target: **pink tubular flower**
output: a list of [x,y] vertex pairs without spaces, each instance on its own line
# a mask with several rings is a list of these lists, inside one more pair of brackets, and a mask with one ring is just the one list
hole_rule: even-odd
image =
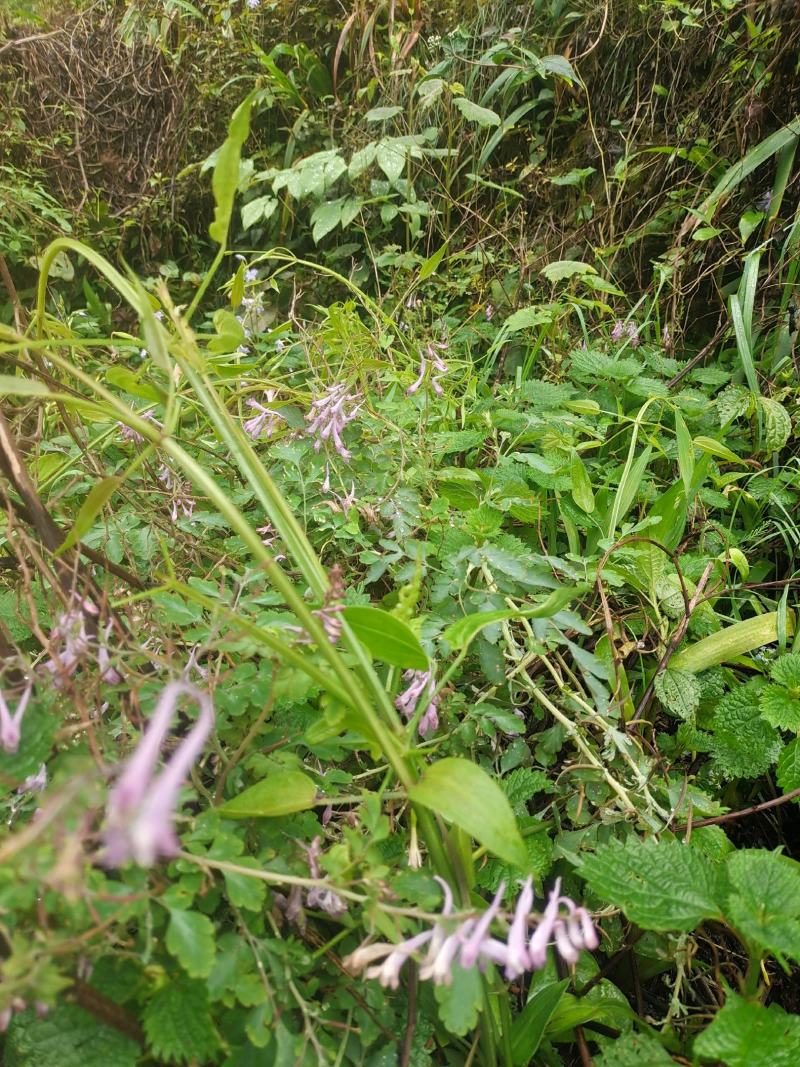
[[[112,665],[108,645],[113,624],[109,622],[103,629],[92,634],[88,631],[95,628],[95,619],[100,615],[97,607],[88,597],[79,602],[76,597],[60,617],[50,633],[49,644],[53,653],[43,666],[54,676],[54,683],[58,689],[66,678],[73,676],[81,663],[90,660],[96,645],[96,661],[102,680],[111,685],[118,684],[123,678]],[[87,629],[87,617],[90,624]]]
[[623,320],[617,319],[611,333],[611,340],[616,343],[622,340],[623,334],[624,336],[625,326]]
[[412,670],[404,671],[403,680],[408,683],[407,688],[395,699],[395,705],[408,722],[413,718],[420,700],[424,698],[427,702],[427,708],[420,719],[418,726],[419,735],[425,738],[438,729],[439,722],[438,715],[438,698],[430,699],[435,687],[432,668],[425,672]]
[[357,415],[361,405],[357,404],[358,396],[349,394],[346,383],[340,383],[327,387],[323,395],[312,401],[311,409],[306,418],[308,423],[307,433],[316,438],[314,448],[319,451],[323,443],[331,441],[339,455],[346,460],[351,459],[351,454],[344,445],[341,436],[344,429]]
[[[249,398],[245,403],[258,413],[243,423],[243,428],[245,432],[251,439],[256,440],[263,436],[271,437],[284,417],[280,412],[265,406],[253,398]],[[265,390],[264,397],[267,403],[273,402],[278,392],[273,389]]]
[[170,514],[173,522],[177,520],[179,513],[191,520],[196,503],[192,497],[188,495],[188,487],[175,478],[170,470],[166,465],[162,465],[158,473],[158,479],[163,483],[166,490],[172,494]]
[[[151,866],[159,857],[173,856],[180,848],[173,824],[180,791],[190,770],[203,748],[214,723],[213,707],[209,695],[187,682],[177,681],[168,684],[162,692],[144,735],[109,795],[104,832],[104,863],[113,868],[132,860],[142,866]],[[182,695],[187,695],[198,703],[200,711],[196,723],[179,744],[159,777],[154,776],[160,751]]]
[[448,366],[440,356],[438,351],[446,351],[448,346],[445,342],[433,342],[427,345],[426,354],[421,355],[419,368],[418,377],[406,391],[406,395],[410,396],[417,392],[425,380],[427,372],[427,365],[429,361],[432,367],[431,380],[431,385],[435,393],[439,396],[444,395],[439,379],[449,371]]
[[[118,422],[120,436],[123,440],[131,442],[138,446],[142,444],[145,439],[143,435],[133,428],[122,422]],[[146,411],[141,414],[141,418],[151,421],[159,425],[151,411]]]
[[16,709],[12,715],[4,695],[0,690],[0,745],[6,753],[13,754],[17,752],[21,735],[21,725],[32,691],[32,684],[30,681],[19,699]]
[[630,345],[633,348],[637,348],[640,343],[640,339],[638,327],[636,323],[631,320],[627,324],[627,333]]
[[[481,916],[457,920],[453,915],[453,899],[449,886],[437,877],[444,893],[444,901],[441,913],[434,926],[396,945],[381,943],[361,946],[344,961],[350,971],[357,971],[379,959],[385,962],[367,968],[366,977],[375,978],[384,986],[397,989],[401,967],[421,946],[428,945],[427,951],[420,963],[419,976],[438,985],[451,983],[454,965],[466,969],[475,966],[482,970],[489,964],[504,966],[506,979],[510,981],[529,971],[541,969],[546,963],[548,946],[553,943],[564,961],[570,964],[576,962],[581,951],[595,949],[598,944],[598,937],[588,913],[567,897],[560,896],[560,879],[556,884],[529,942],[528,935],[533,899],[532,880],[528,877],[517,900],[506,942],[490,936],[490,927],[500,912],[500,903],[505,887],[501,885],[491,903]],[[568,914],[562,918],[560,911],[563,906]]]

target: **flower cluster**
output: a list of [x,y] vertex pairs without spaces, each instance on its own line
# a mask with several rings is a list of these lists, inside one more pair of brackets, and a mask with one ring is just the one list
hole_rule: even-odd
[[158,473],[158,478],[162,483],[167,491],[172,494],[170,513],[173,523],[177,520],[179,513],[191,520],[196,502],[188,493],[188,487],[177,479],[166,465],[162,465]]
[[323,443],[331,441],[339,455],[346,460],[351,459],[351,454],[345,446],[341,436],[344,429],[356,416],[361,406],[358,402],[358,394],[349,394],[348,387],[344,382],[327,387],[323,395],[312,401],[311,410],[307,416],[307,432],[316,438],[314,449],[319,451]]
[[[271,437],[279,426],[284,417],[280,412],[266,406],[253,398],[249,398],[246,402],[247,406],[258,413],[243,423],[244,432],[252,439],[257,440],[262,436]],[[273,389],[267,389],[264,394],[264,400],[268,403],[273,402],[278,392]]]
[[[310,909],[323,911],[334,918],[347,912],[347,904],[330,886],[315,886],[305,890],[305,906]],[[278,901],[288,921],[296,923],[302,927],[304,923],[304,886],[294,884],[288,898],[278,895]],[[323,873],[320,865],[322,838],[317,835],[309,845],[298,842],[305,853],[311,879],[323,880]]]
[[0,746],[7,754],[15,754],[18,748],[21,734],[21,725],[32,691],[32,683],[29,683],[19,699],[16,709],[12,715],[4,695],[0,690]]
[[443,395],[443,390],[439,379],[448,372],[448,366],[441,357],[439,352],[446,351],[448,346],[445,342],[433,342],[427,345],[426,354],[421,354],[418,377],[406,391],[406,395],[410,396],[417,392],[426,378],[428,362],[430,362],[432,369],[430,383],[437,396]]
[[[142,866],[151,866],[158,858],[174,856],[179,847],[173,823],[181,789],[188,774],[203,748],[213,726],[214,714],[210,696],[185,681],[174,681],[164,688],[142,739],[121,773],[108,798],[103,836],[105,865],[116,868],[131,859]],[[198,704],[200,710],[196,723],[180,742],[159,777],[155,774],[158,757],[182,695],[187,695]]]
[[424,738],[438,729],[438,698],[432,697],[435,687],[435,682],[432,668],[427,671],[408,670],[403,673],[403,681],[408,683],[407,688],[395,699],[395,705],[408,722],[413,718],[420,701],[424,701],[427,706],[419,721],[418,728],[419,734]]
[[626,323],[622,319],[617,319],[611,333],[611,340],[616,343],[622,340],[624,336],[627,336],[629,343],[632,348],[637,348],[640,343],[640,337],[638,327],[634,321],[630,320]]
[[[125,441],[131,442],[138,446],[144,443],[145,438],[138,431],[124,423],[118,422],[120,437]],[[152,422],[156,425],[160,425],[155,418],[151,411],[145,411],[140,415],[144,419]]]
[[451,984],[454,965],[467,969],[476,966],[483,971],[488,964],[503,966],[505,979],[511,981],[528,971],[539,970],[545,966],[548,947],[552,944],[565,963],[575,964],[581,951],[595,949],[600,942],[588,911],[560,893],[560,880],[556,881],[544,911],[531,934],[529,929],[534,898],[531,879],[527,880],[521,889],[505,941],[491,936],[491,925],[499,915],[505,883],[501,884],[491,904],[481,915],[460,919],[453,918],[453,898],[449,885],[437,877],[444,894],[444,907],[438,920],[432,927],[398,944],[376,943],[361,946],[344,961],[349,971],[358,972],[366,967],[365,977],[377,979],[384,987],[397,989],[402,966],[424,946],[428,948],[420,963],[419,978],[440,985]]
[[103,681],[112,685],[118,684],[123,678],[111,664],[108,647],[112,626],[110,620],[102,630],[97,629],[95,621],[87,625],[88,620],[96,620],[99,616],[99,609],[90,599],[85,598],[79,603],[74,601],[61,616],[50,634],[49,643],[52,653],[43,667],[54,675],[55,685],[59,688],[65,678],[73,676],[81,662],[92,654],[92,645],[96,644],[96,661]]

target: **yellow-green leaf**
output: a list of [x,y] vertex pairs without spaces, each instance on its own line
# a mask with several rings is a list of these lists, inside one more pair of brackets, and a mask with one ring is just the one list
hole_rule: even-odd
[[246,789],[237,796],[228,801],[219,808],[219,813],[226,818],[275,817],[306,810],[312,807],[316,798],[317,788],[311,778],[297,770],[288,769],[275,772],[265,779]]

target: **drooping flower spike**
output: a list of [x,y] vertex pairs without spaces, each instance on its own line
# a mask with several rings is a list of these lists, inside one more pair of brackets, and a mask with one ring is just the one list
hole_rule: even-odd
[[[117,867],[131,860],[143,866],[150,866],[159,858],[167,858],[178,852],[179,844],[173,825],[180,792],[192,766],[202,750],[214,724],[213,706],[208,694],[185,681],[174,681],[164,688],[143,737],[109,794],[103,836],[105,865]],[[185,694],[198,704],[200,711],[194,726],[181,741],[160,775],[156,776],[156,767],[162,746],[176,712],[179,700]]]
[[324,443],[331,442],[342,459],[347,460],[351,459],[351,454],[344,444],[341,435],[345,428],[357,415],[361,405],[357,403],[359,396],[349,393],[346,383],[339,383],[332,386],[327,387],[323,395],[313,400],[310,411],[306,417],[308,423],[307,430],[308,434],[315,437],[315,450],[319,451]]
[[407,688],[397,696],[394,704],[408,722],[412,719],[421,700],[426,701],[426,708],[419,721],[418,730],[421,737],[425,738],[436,731],[439,725],[438,712],[438,698],[431,697],[436,687],[432,668],[427,671],[406,670],[403,675],[403,681],[408,683]]

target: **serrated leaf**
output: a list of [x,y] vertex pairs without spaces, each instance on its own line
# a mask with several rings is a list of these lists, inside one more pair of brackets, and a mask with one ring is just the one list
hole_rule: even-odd
[[437,985],[434,990],[440,1020],[449,1033],[462,1037],[474,1030],[478,1023],[479,1014],[483,1005],[483,987],[480,974],[477,967],[463,968],[457,965],[452,968],[452,980],[449,984]]
[[209,1010],[207,990],[204,983],[196,980],[180,977],[157,990],[146,1004],[143,1014],[143,1024],[149,1048],[156,1057],[171,1063],[205,1063],[214,1058],[219,1042]]
[[797,961],[800,956],[800,864],[790,858],[761,849],[738,850],[727,857],[726,868],[732,887],[725,909],[726,914],[735,929],[747,940],[776,955]]
[[[504,334],[515,333],[538,325],[549,324],[553,321],[553,313],[552,308],[546,306],[534,306],[522,308],[511,314],[502,324],[502,330]],[[532,383],[546,386],[552,383]],[[530,383],[523,383],[523,391],[526,385]]]
[[765,1007],[754,1001],[746,1000],[729,991],[724,1007],[694,1042],[695,1055],[715,1063],[723,1063],[728,1067],[795,1067],[800,1060],[800,1017],[787,1013],[776,1004]]
[[719,870],[700,852],[687,845],[674,841],[639,840],[631,836],[625,844],[615,840],[600,846],[595,854],[586,858],[582,866],[582,872],[592,890],[604,900],[622,909],[629,919],[646,929],[660,931],[689,931],[705,918],[720,917],[723,882]]
[[776,685],[766,685],[759,694],[759,707],[763,718],[774,727],[795,732],[800,731],[800,700],[796,699],[783,687]]
[[59,1004],[47,1015],[41,1018],[32,1010],[14,1014],[6,1036],[3,1054],[3,1067],[134,1067],[139,1062],[140,1050],[136,1042],[98,1020],[76,1005]]
[[770,398],[761,396],[759,400],[764,416],[764,449],[769,452],[776,452],[781,450],[786,444],[792,432],[792,425],[790,415],[780,403]]
[[408,790],[413,802],[423,805],[465,831],[495,855],[518,867],[525,868],[527,855],[511,806],[500,786],[489,774],[476,764],[462,758],[444,758],[427,768],[421,780]]
[[276,817],[301,811],[307,810],[313,806],[317,793],[317,787],[311,778],[296,769],[279,770],[247,789],[221,806],[217,811],[225,818]]
[[475,123],[481,127],[486,127],[499,126],[501,122],[500,116],[492,110],[481,106],[471,101],[464,97],[458,97],[453,100],[454,105],[461,113],[466,120]]
[[741,686],[724,696],[717,705],[712,722],[711,750],[720,772],[727,778],[754,778],[766,772],[777,759],[781,749],[780,739],[775,729],[761,717],[757,694],[750,686]]
[[166,948],[179,962],[190,977],[203,978],[210,974],[213,966],[215,954],[215,931],[213,923],[207,916],[195,911],[187,911],[170,908],[170,918],[166,935]]
[[345,620],[355,635],[377,660],[404,669],[427,670],[429,666],[428,657],[415,634],[406,623],[381,609],[369,606],[349,606],[344,609],[342,613]]
[[657,1040],[648,1033],[630,1032],[622,1035],[613,1042],[605,1047],[601,1056],[594,1060],[595,1067],[675,1067],[675,1062]]
[[770,677],[777,683],[788,689],[800,691],[800,653],[788,653],[778,657],[770,667]]
[[655,676],[654,687],[657,696],[662,705],[666,710],[680,718],[687,720],[692,718],[700,703],[700,685],[696,677],[688,672],[670,668]]

